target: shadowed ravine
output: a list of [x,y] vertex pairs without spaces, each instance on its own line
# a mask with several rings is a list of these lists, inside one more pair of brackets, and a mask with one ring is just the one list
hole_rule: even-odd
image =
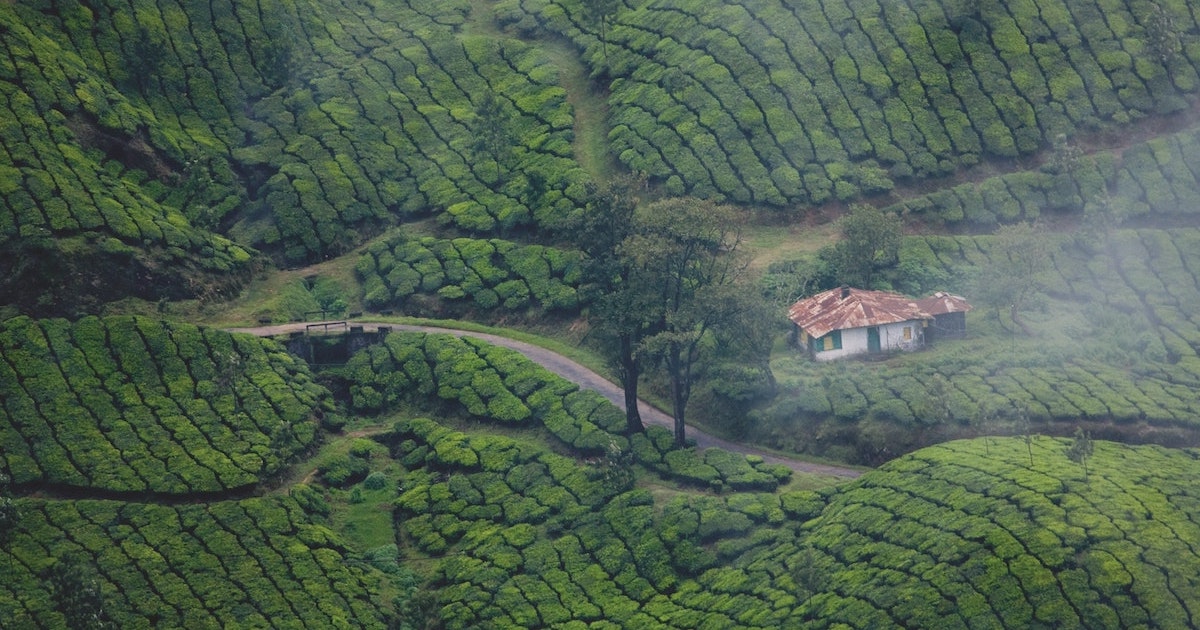
[[[554,373],[583,387],[598,392],[624,410],[623,390],[598,374],[562,355],[531,344],[491,334],[427,326],[355,321],[354,325],[363,327],[364,331],[373,331],[382,325],[398,331],[437,333],[474,337],[495,345],[515,350]],[[737,453],[761,456],[766,462],[782,464],[797,472],[834,476],[844,478],[855,478],[862,474],[859,470],[786,458],[749,446],[721,439],[689,426],[688,435],[700,449],[714,447]],[[228,328],[228,332],[252,334],[263,338],[305,331],[312,322],[295,323],[244,328]],[[668,414],[640,400],[639,407],[643,421],[669,428],[673,428],[673,418]]]

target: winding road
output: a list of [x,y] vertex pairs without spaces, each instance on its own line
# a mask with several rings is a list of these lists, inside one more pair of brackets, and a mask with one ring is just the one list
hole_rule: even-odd
[[[532,344],[492,334],[428,326],[352,320],[352,326],[361,326],[364,332],[375,332],[381,325],[395,331],[435,333],[474,337],[495,345],[513,349],[549,370],[585,388],[597,391],[623,410],[625,409],[623,390],[595,372],[562,355]],[[855,479],[863,473],[859,470],[787,458],[742,444],[724,440],[689,426],[686,431],[699,448],[715,447],[734,452],[762,457],[764,461],[785,465],[797,472],[830,476],[845,479]],[[226,328],[228,332],[243,333],[264,337],[288,335],[326,324],[341,326],[342,322],[301,322],[285,324],[242,328]],[[673,429],[674,417],[640,400],[639,411],[644,422]]]

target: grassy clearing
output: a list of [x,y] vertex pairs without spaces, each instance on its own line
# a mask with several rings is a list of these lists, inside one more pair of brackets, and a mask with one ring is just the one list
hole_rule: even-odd
[[743,229],[743,246],[752,258],[751,270],[757,272],[765,271],[772,263],[792,260],[815,254],[824,246],[834,244],[840,235],[835,221],[810,225],[793,224],[789,225],[780,225],[757,221],[753,221]]

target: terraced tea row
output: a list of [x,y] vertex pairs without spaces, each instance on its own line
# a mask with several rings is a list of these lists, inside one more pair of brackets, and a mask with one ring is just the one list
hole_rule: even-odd
[[[543,28],[573,39],[596,74],[612,78],[613,150],[627,166],[665,181],[668,191],[782,206],[797,202],[813,204],[892,189],[892,180],[942,175],[989,157],[1014,157],[1043,149],[1059,134],[1123,125],[1145,116],[1180,110],[1199,85],[1195,67],[1200,49],[1187,45],[1167,62],[1150,52],[1156,33],[1150,9],[1109,2],[1044,0],[1002,4],[945,6],[932,2],[878,3],[873,0],[837,0],[796,5],[757,1],[713,4],[690,1],[620,4],[608,20],[588,20],[583,3],[571,1],[507,0],[497,7],[502,20],[528,30],[531,14]],[[1179,33],[1195,29],[1195,16],[1183,4],[1163,4]]]
[[1089,481],[1085,482],[1082,467],[1066,459],[1067,441],[1037,438],[1028,446],[1016,438],[949,443],[924,449],[864,476],[862,483],[833,496],[822,516],[805,526],[819,585],[797,615],[804,627],[868,627],[1023,628],[1044,625],[1056,627],[1188,627],[1200,613],[1196,577],[1200,559],[1193,542],[1200,533],[1197,517],[1198,495],[1189,479],[1196,471],[1199,452],[1096,442]]
[[[0,612],[10,627],[63,627],[76,621],[64,618],[60,600],[71,595],[54,592],[41,576],[58,563],[70,564],[84,576],[95,574],[103,602],[102,618],[116,627],[273,627],[278,628],[387,627],[386,616],[377,600],[381,574],[355,561],[345,543],[325,527],[314,523],[300,502],[288,496],[173,507],[97,500],[57,501],[26,499],[16,501],[21,517],[0,551],[7,577],[0,582]],[[300,496],[314,491],[297,489]]]
[[913,198],[891,206],[889,210],[947,226],[968,226],[975,229],[1022,220],[1033,221],[1052,212],[1082,213],[1094,221],[1116,226],[1124,221],[1191,220],[1200,206],[1200,171],[1191,165],[1191,156],[1200,150],[1200,129],[1192,128],[1133,145],[1116,154],[1107,152],[1075,157],[1060,165],[1041,171],[1027,171],[989,178],[978,183],[966,183]]
[[251,486],[274,475],[315,441],[317,418],[330,402],[327,392],[313,381],[308,369],[271,341],[138,317],[85,318],[72,323],[64,320],[32,320],[23,317],[7,320],[0,328],[0,444],[3,454],[0,469],[19,485],[36,487],[41,484],[126,493],[143,492],[174,494],[211,493]]
[[[541,50],[513,39],[467,36],[457,32],[469,9],[468,3],[329,4],[287,1],[265,5],[237,0],[202,5],[164,0],[138,0],[132,6],[67,4],[45,11],[29,6],[5,5],[1,13],[5,66],[0,69],[9,121],[0,137],[0,168],[16,177],[2,191],[10,211],[0,217],[0,233],[7,239],[39,237],[39,225],[57,237],[93,230],[139,249],[161,241],[209,267],[225,270],[247,253],[205,230],[231,228],[244,242],[302,261],[339,253],[360,242],[361,234],[405,216],[437,212],[465,229],[486,232],[537,223],[582,199],[584,175],[572,158],[573,118],[553,65]],[[495,111],[483,112],[483,94],[494,94]],[[484,126],[496,137],[481,145]]]
[[502,437],[467,436],[423,419],[398,423],[394,437],[397,454],[410,469],[397,502],[405,538],[421,550],[440,558],[440,616],[447,627],[527,627],[564,624],[602,623],[652,628],[714,626],[727,627],[776,627],[797,602],[785,584],[776,584],[766,567],[746,568],[747,549],[762,550],[795,538],[787,521],[798,514],[784,506],[820,505],[815,494],[788,496],[738,494],[725,498],[685,495],[659,506],[646,490],[625,491],[604,462],[582,468],[573,460]]
[[419,550],[439,558],[440,614],[447,627],[516,627],[603,622],[642,627],[1029,627],[1036,625],[1103,627],[1144,624],[1186,628],[1200,605],[1196,597],[1196,492],[1188,486],[1200,460],[1200,453],[1096,442],[1087,482],[1082,467],[1067,458],[1067,440],[1003,438],[950,443],[902,457],[841,490],[774,495],[678,496],[665,502],[642,490],[621,491],[599,462],[586,471],[559,457],[501,437],[467,436],[425,420],[398,423],[392,441],[409,471],[398,504],[404,537]]
[[542,368],[515,351],[491,345],[469,337],[459,338],[442,334],[392,332],[383,344],[369,347],[352,357],[341,371],[351,398],[350,407],[358,413],[371,413],[390,408],[400,401],[423,402],[435,397],[454,402],[471,417],[503,424],[531,427],[541,426],[582,456],[605,456],[618,452],[664,476],[687,483],[715,489],[723,488],[772,490],[790,477],[790,470],[781,465],[766,464],[762,460],[717,450],[675,449],[670,431],[653,425],[643,433],[625,437],[625,414],[601,395],[593,390],[581,390],[574,384]]
[[[215,163],[197,145],[206,145],[234,134],[209,128],[213,121],[228,123],[234,117],[224,108],[197,119],[198,103],[212,106],[207,100],[189,101],[174,108],[164,103],[147,103],[122,91],[137,73],[128,65],[134,44],[136,24],[123,13],[115,14],[103,5],[95,11],[71,2],[53,12],[7,5],[0,10],[0,20],[7,26],[0,41],[6,49],[0,68],[5,123],[0,128],[0,169],[4,171],[6,212],[0,215],[0,236],[4,241],[49,236],[62,237],[92,232],[116,241],[105,245],[116,252],[153,245],[167,249],[175,263],[188,259],[220,272],[238,268],[248,260],[247,250],[188,224],[192,219],[209,226],[244,200],[226,163]],[[189,81],[202,94],[211,93],[214,76],[203,67],[205,59],[190,58],[171,65],[174,70],[202,73],[208,81]],[[221,81],[233,101],[243,103],[248,95],[235,82]],[[187,100],[189,80],[183,78],[166,93]],[[204,127],[194,134],[182,120]],[[196,54],[194,44],[176,48]],[[190,37],[186,28],[175,32],[177,37]]]
[[[395,41],[369,51],[350,71],[336,70],[313,80],[311,89],[274,95],[258,103],[253,145],[236,152],[237,159],[265,172],[260,194],[273,212],[288,257],[297,261],[323,252],[341,253],[358,239],[346,229],[391,217],[445,212],[444,219],[466,230],[488,233],[541,222],[581,199],[583,174],[571,157],[572,116],[549,59],[540,50],[518,42],[454,36],[450,30],[432,26],[428,29],[394,32]],[[494,110],[483,110],[483,94],[498,94]]]
[[378,241],[369,246],[355,267],[356,275],[363,285],[364,303],[368,308],[385,309],[404,305],[414,295],[436,296],[450,303],[465,303],[469,298],[474,306],[484,310],[501,306],[511,310],[523,309],[532,303],[548,310],[573,309],[578,306],[577,288],[580,272],[580,253],[537,245],[521,245],[505,240],[448,239],[397,237]]

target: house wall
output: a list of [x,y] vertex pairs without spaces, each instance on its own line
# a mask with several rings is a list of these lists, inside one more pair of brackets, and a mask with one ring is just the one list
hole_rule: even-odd
[[966,313],[962,312],[949,313],[936,315],[933,322],[926,331],[926,341],[930,343],[934,343],[939,339],[947,339],[964,337],[966,333]]
[[[910,350],[915,349],[923,345],[924,339],[923,335],[924,331],[921,320],[903,322],[879,326],[881,346],[881,350],[885,351],[894,350]],[[904,328],[909,328],[909,338],[904,338]]]
[[[923,329],[921,319],[879,326],[880,351],[905,350],[911,350],[923,346]],[[838,349],[814,352],[813,355],[816,360],[824,361],[868,353],[868,332],[866,327],[861,328],[845,329],[840,331],[842,347]],[[907,326],[910,330],[910,338],[906,340],[904,336],[904,330]]]

